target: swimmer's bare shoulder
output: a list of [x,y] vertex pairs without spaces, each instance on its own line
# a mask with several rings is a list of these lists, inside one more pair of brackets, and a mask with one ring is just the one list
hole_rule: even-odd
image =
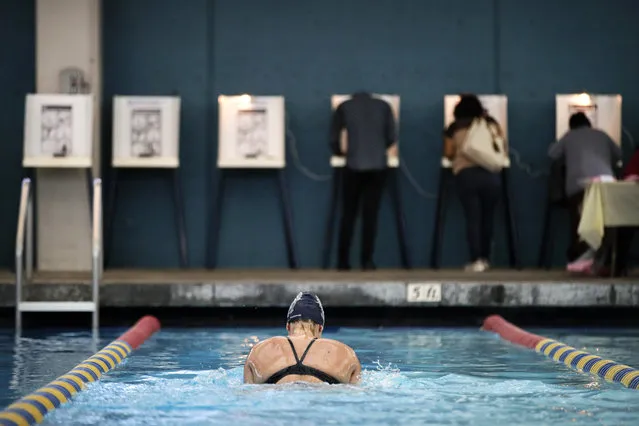
[[322,338],[317,341],[323,346],[332,348],[335,352],[336,358],[344,360],[342,362],[343,367],[346,371],[344,375],[346,380],[344,380],[346,383],[355,384],[359,383],[361,375],[361,364],[354,350],[349,346],[342,342],[335,340]]
[[266,349],[271,349],[274,345],[278,345],[286,341],[286,338],[281,336],[274,336],[261,341],[255,344],[251,349],[249,356],[252,354],[256,354]]
[[253,384],[260,383],[256,379],[258,376],[257,372],[258,368],[259,353],[263,351],[265,347],[268,347],[272,345],[272,340],[275,338],[270,338],[253,345],[245,361],[243,374],[244,378],[244,383]]
[[290,351],[286,337],[280,336],[275,336],[266,339],[255,344],[251,349],[246,359],[244,366],[244,382],[250,384],[258,384],[263,383],[265,377],[268,377],[276,371],[287,366],[287,350]]

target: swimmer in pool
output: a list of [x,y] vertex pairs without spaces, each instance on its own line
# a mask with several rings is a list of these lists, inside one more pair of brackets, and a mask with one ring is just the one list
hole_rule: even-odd
[[244,368],[244,382],[248,384],[279,384],[297,382],[340,384],[355,384],[359,382],[361,371],[361,365],[353,349],[338,341],[321,338],[324,325],[324,311],[320,300],[317,295],[302,291],[296,296],[288,310],[286,328],[288,332],[288,337],[273,337],[256,344],[248,355]]

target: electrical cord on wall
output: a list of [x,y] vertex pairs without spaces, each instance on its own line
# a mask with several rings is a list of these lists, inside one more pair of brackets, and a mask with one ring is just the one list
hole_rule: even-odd
[[300,157],[297,145],[297,140],[289,125],[289,114],[286,114],[285,123],[286,140],[287,140],[291,150],[291,155],[293,159],[294,167],[298,169],[302,174],[313,181],[322,182],[328,181],[332,179],[332,175],[321,175],[316,173],[312,171],[303,164]]
[[429,199],[438,199],[437,195],[428,192],[422,188],[419,184],[417,180],[412,174],[406,164],[405,160],[400,154],[399,159],[399,167],[404,175],[405,175],[408,181],[413,188],[417,193],[421,197]]
[[514,164],[522,171],[532,179],[537,179],[545,176],[549,176],[549,171],[545,170],[536,170],[531,166],[523,161],[519,152],[514,148],[510,146],[509,148],[509,156]]
[[[630,144],[633,149],[633,151],[636,150],[637,146],[636,145],[633,137],[629,130],[625,127],[622,127],[622,129],[623,135],[625,135]],[[623,136],[622,137],[622,146],[623,144]]]

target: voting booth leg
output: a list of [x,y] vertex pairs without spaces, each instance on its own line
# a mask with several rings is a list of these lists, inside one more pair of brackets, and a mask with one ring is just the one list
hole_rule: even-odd
[[443,243],[445,226],[445,214],[447,198],[446,190],[447,188],[447,181],[449,177],[449,170],[443,167],[440,170],[439,185],[436,206],[436,213],[434,225],[431,252],[431,269],[439,269],[441,262],[441,251]]
[[[172,197],[174,212],[176,219],[180,265],[183,268],[188,268],[188,262],[187,239],[186,231],[184,209],[180,181],[177,170],[170,169],[162,172],[171,173],[167,176],[172,182]],[[108,192],[107,211],[105,231],[105,266],[109,265],[111,251],[113,239],[113,226],[117,208],[118,183],[119,175],[121,171],[117,168],[112,168],[111,171]]]
[[88,194],[89,210],[92,215],[93,209],[93,176],[92,169],[87,167],[86,172],[86,177]]
[[611,246],[610,251],[611,249],[610,258],[610,277],[617,277],[618,258],[618,254],[617,250],[618,244],[618,228],[612,227],[605,230],[610,232]]
[[401,200],[400,185],[398,174],[398,169],[391,170],[391,194],[395,215],[398,240],[402,265],[404,269],[410,269],[411,267],[406,238],[406,224]]
[[540,244],[540,248],[538,256],[538,268],[540,269],[544,268],[549,271],[554,245],[554,238],[551,237],[552,223],[552,217],[553,209],[552,202],[548,200],[545,208],[543,228],[542,233],[542,239]]
[[517,229],[514,217],[510,200],[510,194],[508,170],[504,169],[501,174],[504,203],[505,215],[507,223],[506,229],[509,249],[509,255],[510,267],[514,269],[521,269],[521,266],[517,250],[518,244],[518,238]]
[[223,209],[223,205],[226,173],[223,169],[220,169],[217,177],[217,187],[214,195],[212,198],[211,213],[211,217],[209,229],[208,243],[207,266],[210,269],[215,269],[217,266],[218,246],[219,242],[219,235],[221,227],[221,218]]
[[172,180],[173,191],[172,191],[177,234],[179,247],[181,268],[188,268],[189,264],[185,213],[184,208],[184,198],[182,192],[182,188],[179,169],[171,169],[169,178]]
[[[216,193],[214,197],[214,204],[212,209],[213,215],[211,219],[209,231],[209,243],[207,259],[207,265],[209,269],[215,269],[217,266],[217,261],[219,242],[219,234],[221,226],[225,187],[228,171],[220,169],[218,177],[218,184]],[[278,190],[280,197],[288,262],[290,269],[297,269],[297,254],[293,236],[293,219],[292,210],[287,187],[285,174],[285,170],[277,170]]]
[[323,249],[322,266],[323,269],[329,269],[334,237],[334,230],[336,218],[338,213],[337,210],[340,191],[342,174],[341,172],[341,168],[334,168],[333,173],[331,195],[327,217]]
[[286,178],[284,169],[280,169],[278,172],[278,184],[280,195],[280,199],[283,217],[283,224],[285,233],[286,245],[289,267],[291,269],[297,269],[297,257],[293,234],[293,221],[292,208],[289,196]]
[[108,267],[110,263],[110,256],[113,237],[113,227],[117,203],[117,190],[118,168],[112,168],[111,171],[108,184],[108,190],[106,214],[105,228],[104,233],[105,237],[104,242],[104,261],[105,267]]

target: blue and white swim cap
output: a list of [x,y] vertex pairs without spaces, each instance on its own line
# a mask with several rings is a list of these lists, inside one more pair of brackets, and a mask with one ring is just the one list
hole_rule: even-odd
[[316,294],[308,292],[300,292],[294,299],[289,308],[287,316],[287,323],[299,320],[310,320],[319,325],[324,326],[325,320],[323,307],[319,298]]

